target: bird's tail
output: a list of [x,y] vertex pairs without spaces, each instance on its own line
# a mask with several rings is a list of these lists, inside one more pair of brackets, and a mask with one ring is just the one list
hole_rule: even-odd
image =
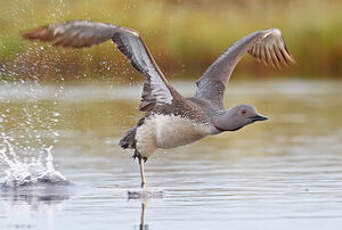
[[121,148],[125,149],[129,148],[130,149],[135,149],[136,147],[136,138],[135,140],[136,129],[138,128],[134,127],[127,131],[127,132],[125,136],[120,140],[119,144]]

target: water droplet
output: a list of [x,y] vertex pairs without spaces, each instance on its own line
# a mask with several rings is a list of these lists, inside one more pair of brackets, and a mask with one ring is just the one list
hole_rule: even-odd
[[60,116],[60,113],[56,112],[55,113],[54,111],[53,116],[57,117]]

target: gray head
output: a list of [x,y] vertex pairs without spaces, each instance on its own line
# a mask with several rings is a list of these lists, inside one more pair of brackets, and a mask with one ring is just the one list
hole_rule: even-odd
[[239,129],[249,124],[253,123],[257,121],[263,121],[268,119],[268,118],[259,114],[256,110],[254,106],[241,104],[242,105],[237,105],[229,109],[224,111],[222,114],[218,114],[215,120],[214,119],[214,124],[217,129],[221,131],[234,131]]

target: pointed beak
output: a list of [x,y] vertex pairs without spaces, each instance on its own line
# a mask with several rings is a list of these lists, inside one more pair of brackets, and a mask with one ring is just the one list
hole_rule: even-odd
[[249,117],[253,122],[258,121],[263,121],[268,120],[268,118],[264,116],[260,115],[254,115],[256,116]]

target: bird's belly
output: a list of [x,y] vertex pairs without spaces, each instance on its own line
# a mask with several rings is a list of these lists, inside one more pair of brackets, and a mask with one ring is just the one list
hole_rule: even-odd
[[192,121],[181,117],[173,116],[159,116],[156,120],[156,143],[159,148],[171,148],[191,143],[200,139],[210,134],[210,129],[209,125]]
[[147,157],[152,154],[153,151],[158,148],[168,149],[187,144],[198,140],[208,135],[213,133],[213,129],[210,125],[202,123],[196,122],[183,118],[179,116],[169,115],[153,115],[153,116],[145,120],[144,124],[137,129],[137,133],[136,137],[138,150],[142,155]]

